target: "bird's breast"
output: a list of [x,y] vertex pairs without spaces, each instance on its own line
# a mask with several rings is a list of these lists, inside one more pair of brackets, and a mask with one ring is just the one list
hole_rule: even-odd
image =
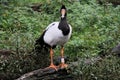
[[61,30],[57,29],[56,31],[56,29],[52,30],[53,29],[50,30],[49,28],[48,32],[47,30],[44,36],[44,42],[51,46],[58,45],[64,45],[68,40],[68,36],[64,36]]
[[[69,39],[71,35],[71,30],[72,30],[70,25],[69,24],[69,29],[67,33],[66,34],[68,35],[64,35],[62,30],[60,29],[59,28],[59,22],[55,22],[51,23],[46,29],[46,32],[44,34],[43,39],[45,43],[52,47],[53,46],[60,45],[64,45]],[[54,24],[54,25],[53,26],[53,24]]]
[[69,34],[70,30],[70,28],[68,24],[66,23],[60,23],[58,27],[62,32],[63,35],[65,36]]

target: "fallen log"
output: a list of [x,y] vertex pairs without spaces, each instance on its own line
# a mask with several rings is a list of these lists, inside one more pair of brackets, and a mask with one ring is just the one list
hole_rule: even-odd
[[[61,79],[63,77],[63,78],[67,78],[67,74],[68,74],[67,69],[60,69],[60,68],[58,68],[58,71],[56,71],[55,69],[52,68],[38,69],[38,70],[34,70],[34,71],[25,74],[24,75],[17,79],[16,80],[38,80],[39,79],[39,80],[44,80],[45,79],[45,80],[53,80],[53,79],[59,79],[60,78]],[[63,76],[64,76],[64,77]]]
[[78,66],[80,62],[84,62],[86,64],[90,64],[95,63],[102,60],[102,58],[101,57],[97,57],[95,58],[83,60],[79,60],[75,62],[71,62],[68,67],[69,68],[62,69],[58,67],[57,70],[57,72],[55,69],[51,68],[47,68],[35,70],[30,72],[23,75],[17,79],[15,80],[62,80],[60,79],[65,80],[73,80],[74,77],[70,75],[72,71],[71,71],[73,68]]

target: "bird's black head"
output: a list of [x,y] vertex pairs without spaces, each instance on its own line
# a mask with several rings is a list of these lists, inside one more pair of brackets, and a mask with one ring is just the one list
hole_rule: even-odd
[[67,10],[65,6],[66,5],[62,5],[61,10],[60,8],[61,18],[63,18],[67,16]]

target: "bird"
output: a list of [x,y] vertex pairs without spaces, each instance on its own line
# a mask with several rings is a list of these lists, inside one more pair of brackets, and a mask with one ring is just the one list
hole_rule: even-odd
[[[40,44],[40,47],[48,49],[46,48],[49,48],[50,56],[50,66],[48,66],[48,68],[52,68],[56,70],[57,70],[58,67],[62,68],[66,68],[69,66],[65,63],[64,54],[64,45],[67,43],[71,36],[72,32],[72,28],[70,24],[68,24],[67,19],[67,10],[65,6],[66,5],[62,5],[60,9],[60,21],[56,22],[53,22],[47,26],[47,27],[43,32],[39,39],[37,41],[36,39],[36,44]],[[53,59],[54,50],[52,49],[55,49],[57,45],[61,46],[60,52],[61,56],[61,63],[57,66],[54,64]]]

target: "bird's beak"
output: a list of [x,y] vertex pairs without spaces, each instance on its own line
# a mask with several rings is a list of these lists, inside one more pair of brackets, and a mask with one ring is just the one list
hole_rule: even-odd
[[64,18],[66,11],[67,10],[63,9],[61,10],[61,14],[62,16],[60,17]]

